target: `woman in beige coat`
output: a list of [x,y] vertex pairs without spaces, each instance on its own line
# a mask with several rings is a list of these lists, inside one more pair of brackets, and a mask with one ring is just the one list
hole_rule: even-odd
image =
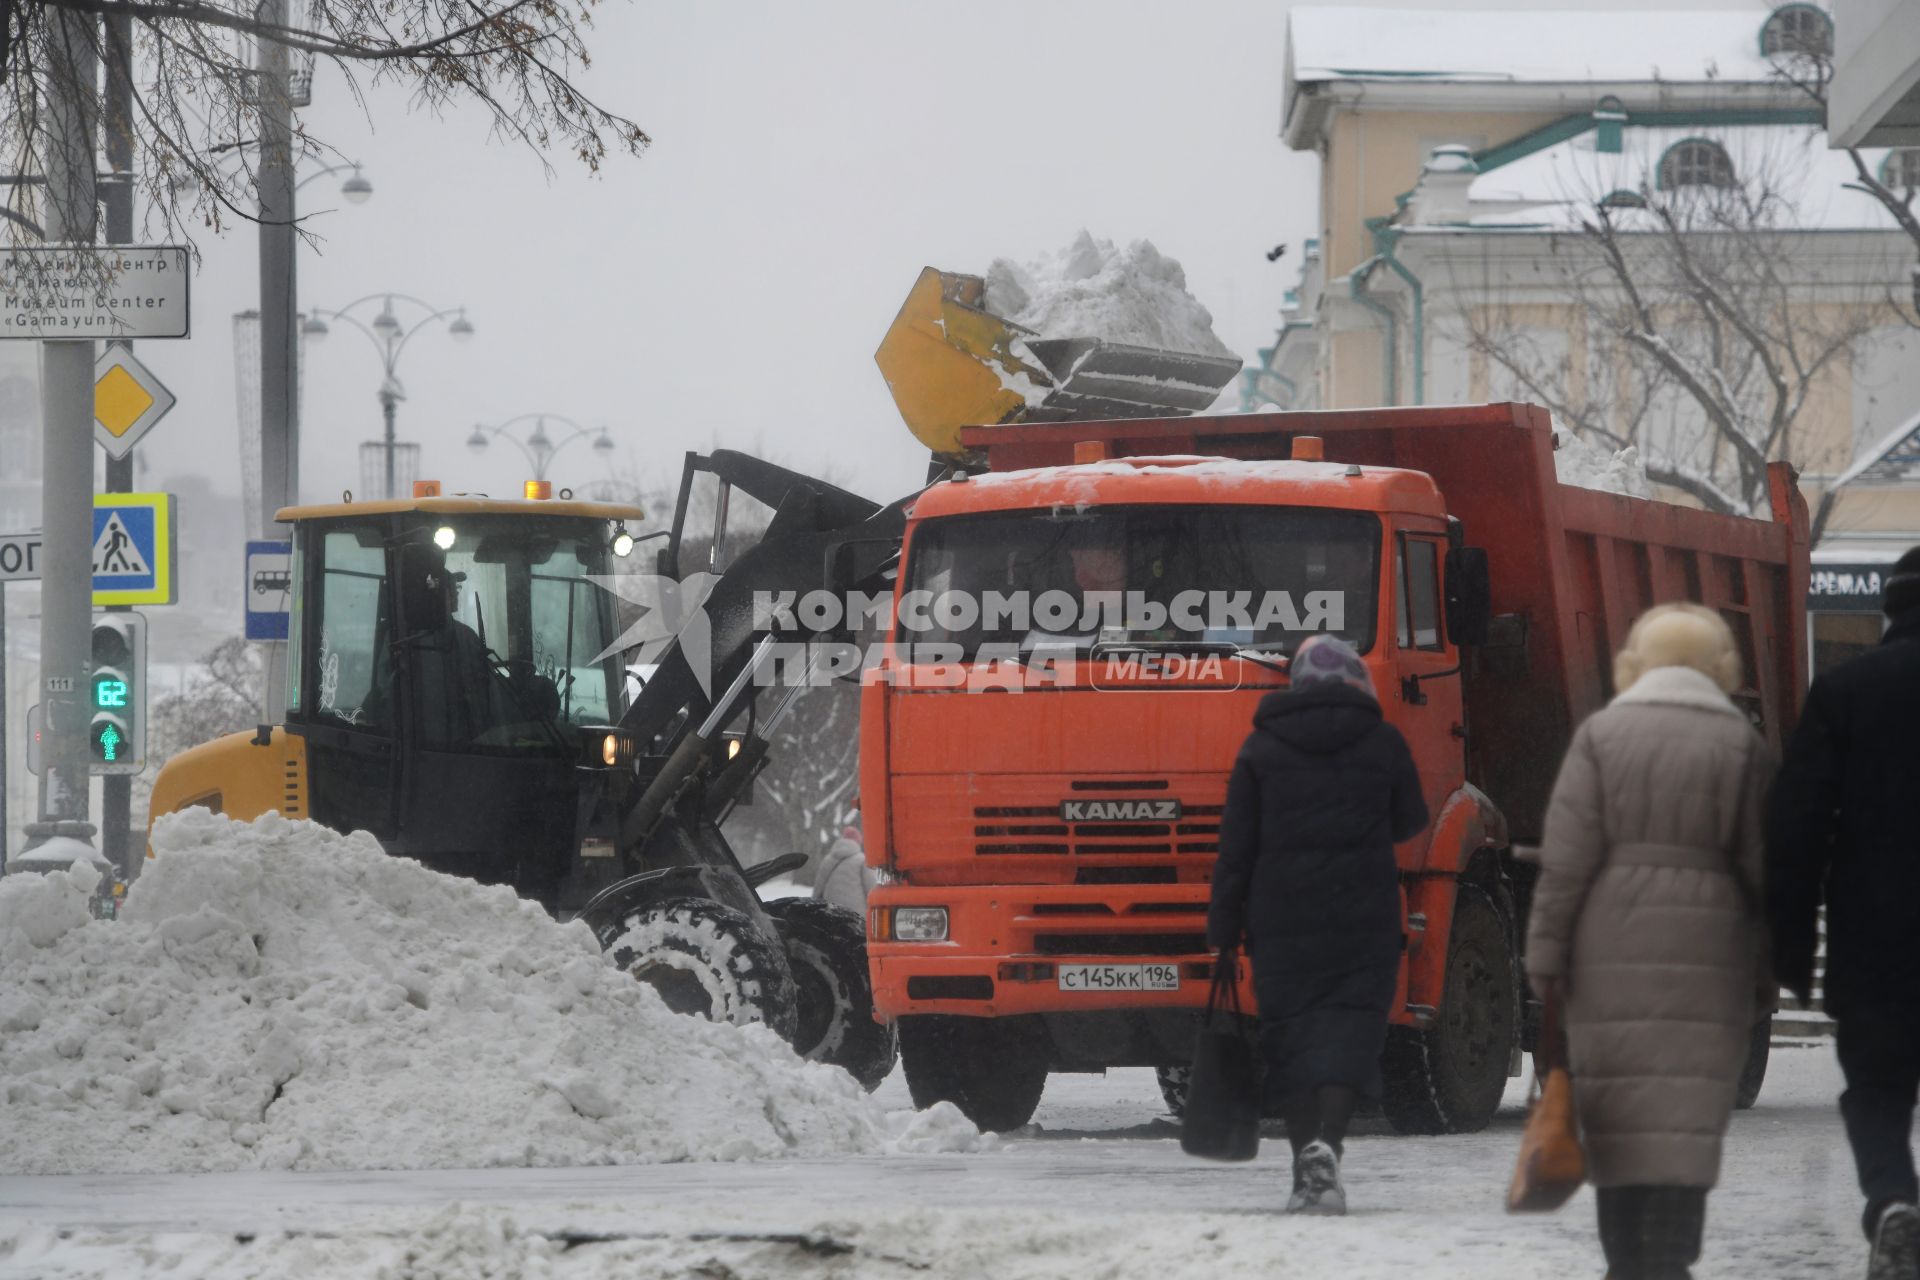
[[1563,996],[1577,1104],[1611,1280],[1665,1280],[1684,1277],[1699,1254],[1707,1191],[1718,1181],[1721,1151],[1762,990],[1762,802],[1774,768],[1772,752],[1726,695],[1741,684],[1741,664],[1725,621],[1701,605],[1666,605],[1651,610],[1636,623],[1615,663],[1616,698],[1579,727],[1559,775],[1548,814],[1528,933],[1525,963],[1536,994]]

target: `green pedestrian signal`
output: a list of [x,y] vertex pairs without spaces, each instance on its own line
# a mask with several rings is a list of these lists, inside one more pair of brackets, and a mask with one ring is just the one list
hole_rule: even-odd
[[92,727],[92,740],[95,758],[103,763],[119,763],[125,744],[125,738],[118,724],[110,719],[97,720]]
[[146,697],[145,617],[129,612],[96,613],[91,635],[90,717],[89,740],[91,771],[97,774],[135,774],[144,769]]

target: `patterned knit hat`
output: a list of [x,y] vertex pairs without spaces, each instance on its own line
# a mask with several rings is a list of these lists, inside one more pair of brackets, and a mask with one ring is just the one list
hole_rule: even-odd
[[1356,650],[1344,640],[1332,635],[1318,634],[1306,640],[1295,653],[1289,665],[1292,688],[1299,689],[1330,682],[1344,683],[1372,697],[1376,695],[1369,673]]

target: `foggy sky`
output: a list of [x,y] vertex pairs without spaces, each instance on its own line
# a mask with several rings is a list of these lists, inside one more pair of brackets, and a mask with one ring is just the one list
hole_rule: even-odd
[[[357,208],[338,199],[336,177],[311,182],[299,197],[325,244],[300,253],[301,302],[331,308],[386,289],[468,308],[478,336],[462,347],[432,328],[416,336],[401,362],[400,436],[423,444],[423,473],[458,489],[512,492],[528,469],[506,445],[476,460],[463,445],[474,424],[542,410],[611,428],[621,448],[614,462],[663,487],[677,473],[682,450],[724,444],[837,475],[876,498],[898,495],[924,475],[925,455],[900,424],[871,356],[921,266],[982,272],[994,256],[1026,257],[1062,246],[1082,227],[1116,242],[1145,237],[1185,265],[1191,290],[1214,312],[1217,333],[1247,360],[1273,339],[1278,306],[1315,220],[1315,162],[1279,141],[1286,6],[1233,0],[1192,4],[981,0],[959,5],[848,3],[612,3],[596,11],[590,91],[649,131],[656,143],[639,161],[612,158],[596,180],[559,155],[550,176],[526,149],[488,139],[485,117],[469,110],[440,119],[409,112],[404,90],[375,90],[363,118],[335,73],[321,69],[305,125],[365,164],[376,194]],[[206,260],[194,286],[194,339],[140,344],[139,354],[180,396],[179,408],[147,440],[148,482],[193,470],[224,491],[240,491],[230,315],[257,304],[255,236],[247,226],[198,238]],[[357,444],[379,434],[379,362],[366,340],[340,326],[307,356],[303,497],[328,500],[358,483]],[[581,442],[553,466],[560,484],[594,480],[604,462]],[[1291,248],[1277,265],[1263,255],[1282,240]]]

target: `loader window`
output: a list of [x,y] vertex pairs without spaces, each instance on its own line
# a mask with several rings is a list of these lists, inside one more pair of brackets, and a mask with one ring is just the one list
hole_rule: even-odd
[[903,607],[896,642],[958,644],[971,659],[985,646],[1032,648],[1068,641],[1081,650],[1116,641],[1222,644],[1286,653],[1312,633],[1338,634],[1364,652],[1372,648],[1381,532],[1378,518],[1369,513],[1295,508],[1172,505],[996,513],[928,521],[915,531],[908,552],[909,588],[931,604],[923,617],[910,618]]
[[321,582],[320,632],[310,681],[317,715],[329,721],[382,732],[392,730],[391,701],[385,696],[388,682],[387,649],[391,615],[384,539],[378,529],[329,531],[324,538]]
[[601,657],[613,641],[611,596],[589,578],[607,572],[605,524],[584,519],[471,516],[435,522],[433,546],[419,545],[430,563],[438,548],[447,585],[442,612],[413,639],[417,706],[416,731],[425,745],[486,752],[569,751],[574,726],[607,722],[618,712],[613,696],[618,665]]

